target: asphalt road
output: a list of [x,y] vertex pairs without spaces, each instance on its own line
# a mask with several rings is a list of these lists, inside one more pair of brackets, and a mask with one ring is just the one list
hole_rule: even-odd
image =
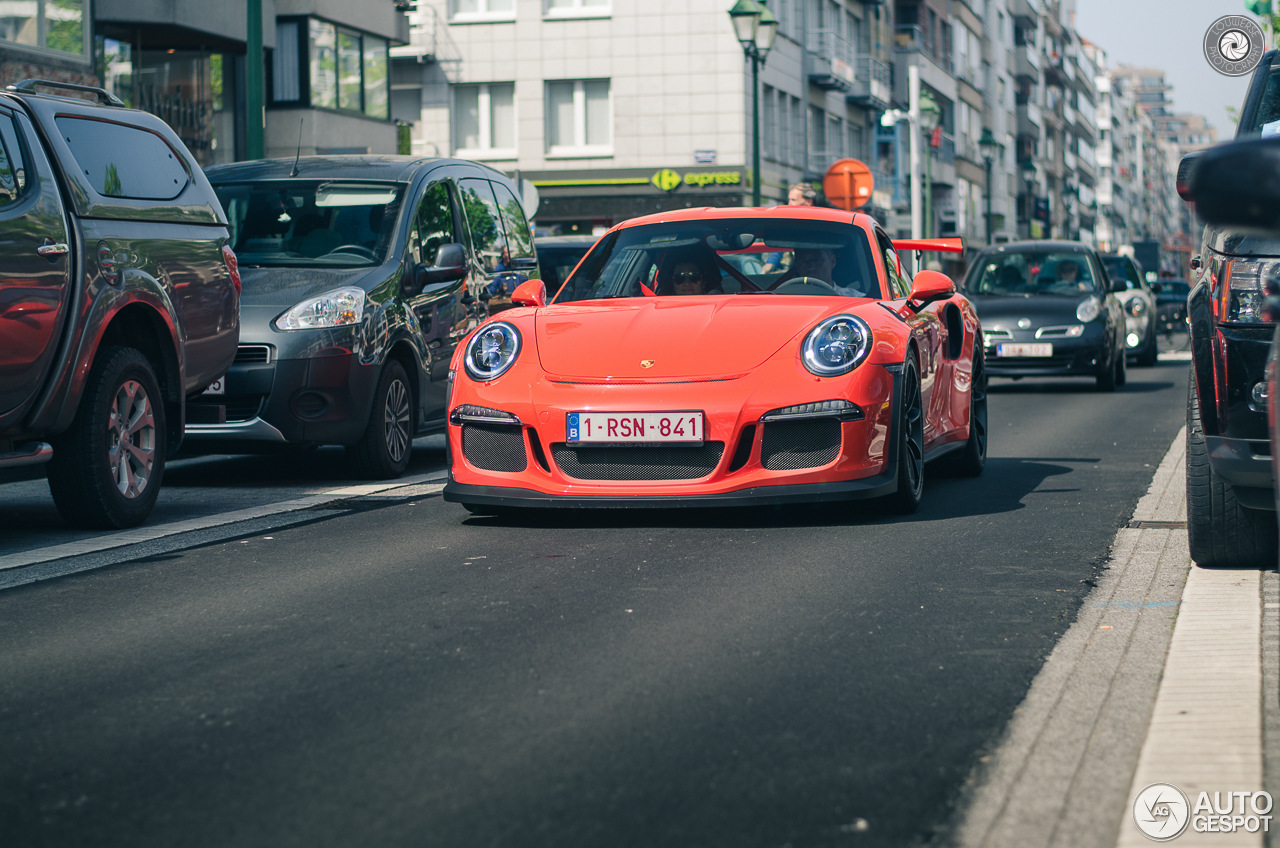
[[920,513],[904,519],[865,505],[767,510],[536,514],[520,521],[473,518],[435,495],[383,502],[310,524],[0,591],[0,844],[126,846],[737,846],[905,845],[945,840],[964,778],[993,745],[1078,606],[1184,419],[1186,362],[1163,362],[1155,369],[1130,369],[1130,384],[1112,396],[1093,392],[1092,381],[992,383],[990,465],[978,480],[930,478]]

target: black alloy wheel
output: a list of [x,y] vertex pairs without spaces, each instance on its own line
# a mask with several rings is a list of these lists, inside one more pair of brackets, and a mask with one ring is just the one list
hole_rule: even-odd
[[923,421],[923,406],[918,363],[915,352],[911,351],[904,363],[901,380],[901,394],[899,423],[900,431],[896,491],[887,497],[888,504],[896,513],[909,514],[917,510],[921,501],[924,480]]
[[79,527],[95,529],[118,529],[140,525],[150,515],[157,498],[165,465],[167,438],[164,404],[152,364],[139,350],[126,347],[109,347],[99,351],[71,428],[53,440],[54,453],[46,473],[57,509],[68,522]]
[[347,449],[356,476],[367,479],[390,479],[401,476],[409,464],[413,435],[413,396],[404,367],[397,360],[389,359],[383,369],[374,396],[369,422],[361,440]]

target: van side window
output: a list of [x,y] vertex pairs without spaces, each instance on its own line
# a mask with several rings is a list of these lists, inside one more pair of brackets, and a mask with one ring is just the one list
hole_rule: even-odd
[[447,182],[439,182],[426,189],[418,205],[410,235],[409,247],[415,264],[434,265],[439,247],[444,244],[457,242],[453,213]]
[[18,199],[25,193],[26,183],[24,166],[16,129],[11,116],[0,112],[0,205],[6,205]]
[[498,183],[492,183],[493,188],[498,199],[507,239],[506,243],[512,258],[535,258],[535,254],[532,235],[520,203],[507,187]]
[[502,251],[506,244],[501,221],[501,215],[489,181],[481,179],[464,179],[459,182],[462,195],[462,205],[471,236],[473,248],[486,273],[494,273],[502,261]]

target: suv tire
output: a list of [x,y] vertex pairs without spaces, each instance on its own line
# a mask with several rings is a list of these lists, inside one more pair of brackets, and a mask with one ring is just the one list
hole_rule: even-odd
[[1188,391],[1186,453],[1186,474],[1189,547],[1192,559],[1202,567],[1269,567],[1275,564],[1277,536],[1273,515],[1266,511],[1249,509],[1240,505],[1229,482],[1220,479],[1211,466],[1200,416],[1195,381],[1192,374]]
[[102,349],[92,368],[82,400],[70,428],[54,440],[54,453],[46,473],[54,500],[61,515],[74,526],[95,529],[117,529],[139,525],[149,516],[156,500],[164,470],[167,445],[165,411],[152,365],[136,348],[110,347]]
[[374,394],[372,409],[366,430],[360,441],[348,448],[348,455],[355,474],[363,479],[391,479],[401,476],[408,465],[412,448],[413,430],[413,396],[404,367],[397,360],[389,359],[384,366]]

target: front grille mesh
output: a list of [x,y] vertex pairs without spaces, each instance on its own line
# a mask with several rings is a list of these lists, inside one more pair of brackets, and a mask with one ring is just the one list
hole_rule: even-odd
[[522,472],[527,466],[527,457],[522,429],[514,426],[468,423],[462,426],[462,446],[464,455],[468,462],[480,469],[501,472]]
[[841,446],[841,422],[833,417],[806,420],[770,422],[764,425],[761,454],[761,463],[766,470],[784,471],[818,467],[828,464],[836,458]]
[[589,480],[646,481],[696,479],[707,476],[717,467],[726,446],[723,442],[714,441],[698,446],[625,446],[610,447],[590,446],[571,446],[564,443],[552,444],[552,458],[565,475],[576,479]]

